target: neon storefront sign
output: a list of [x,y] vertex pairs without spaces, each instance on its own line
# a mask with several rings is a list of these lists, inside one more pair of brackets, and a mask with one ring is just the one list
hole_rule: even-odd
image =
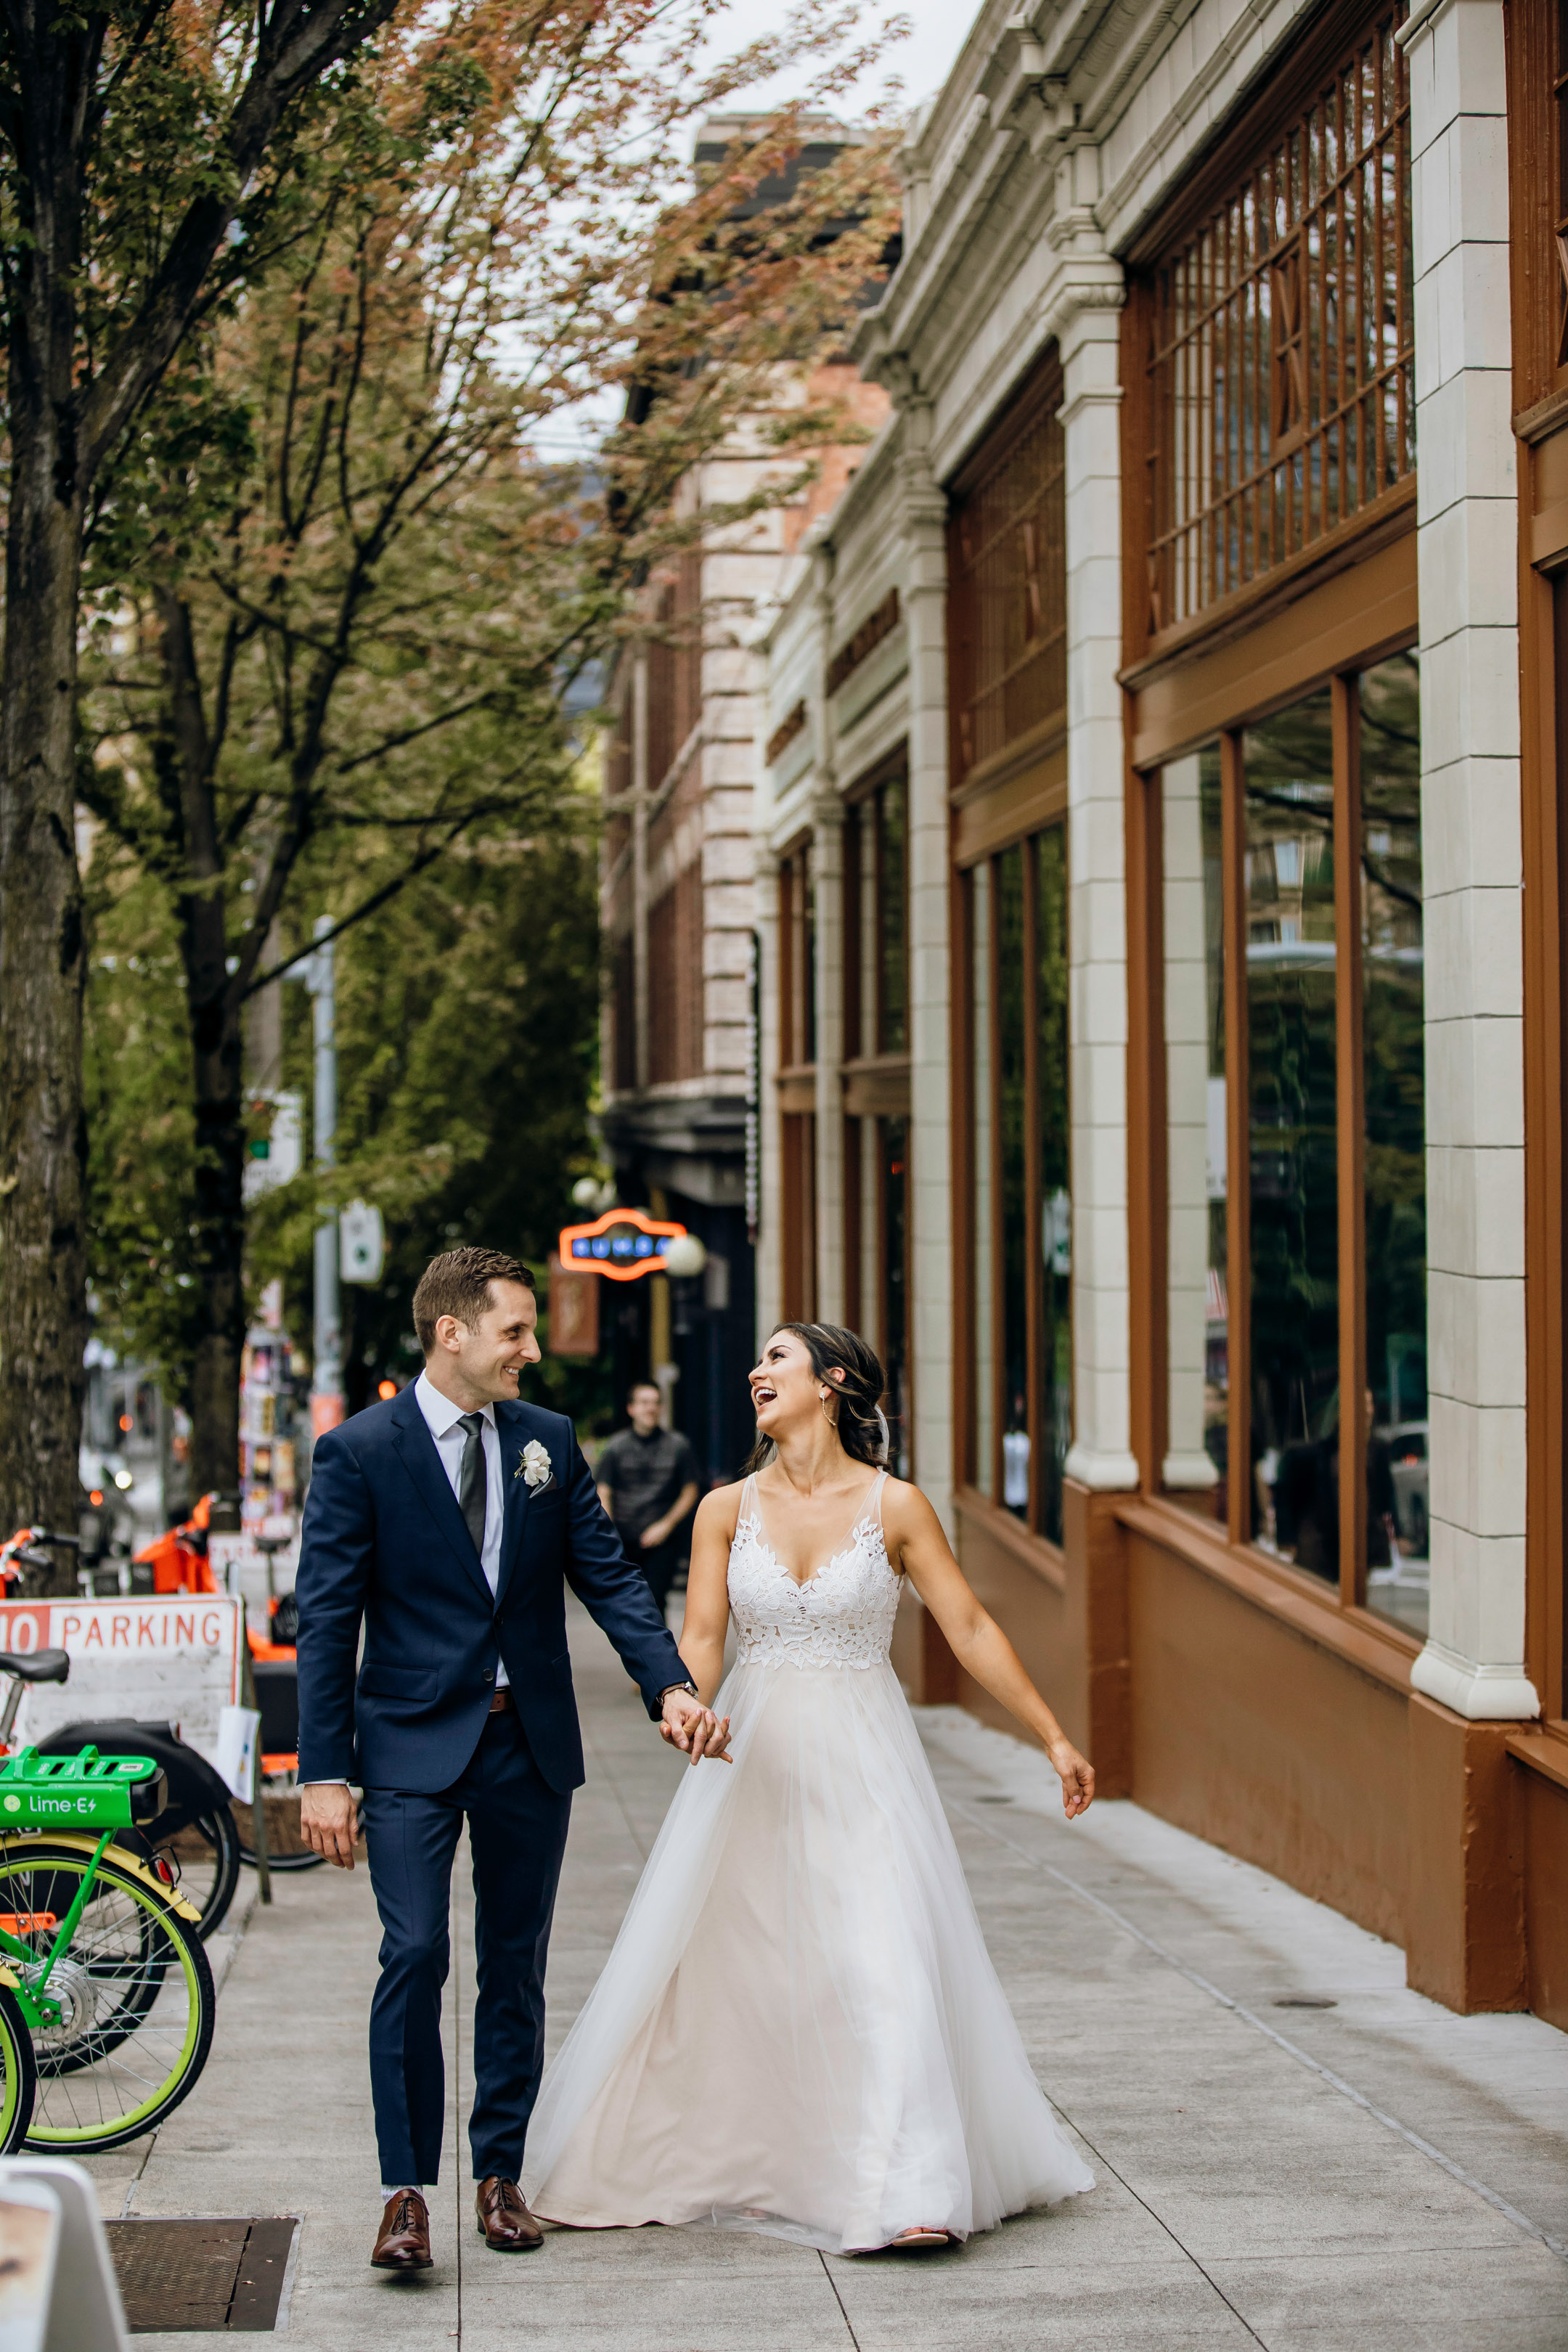
[[563,1268],[599,1275],[615,1281],[630,1282],[664,1270],[663,1258],[671,1243],[685,1236],[688,1229],[681,1223],[653,1219],[641,1210],[616,1207],[592,1223],[563,1228],[559,1235],[558,1256]]

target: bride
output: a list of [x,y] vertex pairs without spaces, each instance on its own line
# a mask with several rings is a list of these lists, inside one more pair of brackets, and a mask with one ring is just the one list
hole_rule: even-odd
[[[776,1329],[750,1376],[763,1468],[704,1499],[697,1514],[680,1651],[703,1699],[727,1718],[733,1766],[689,1773],[676,1794],[605,1970],[545,2077],[531,2130],[524,2190],[538,2215],[578,2228],[712,2221],[799,2240],[834,2252],[942,2244],[1094,2185],[1037,2085],[988,1955],[930,1768],[888,1654],[901,1583],[908,1577],[966,1671],[1043,1742],[1071,1820],[1092,1801],[1094,1771],[1066,1738],[1005,1636],[969,1591],[931,1507],[915,1486],[888,1478],[880,1362],[859,1338],[831,1326],[789,1324]],[[723,1680],[725,1627],[734,1617],[737,1664]]]

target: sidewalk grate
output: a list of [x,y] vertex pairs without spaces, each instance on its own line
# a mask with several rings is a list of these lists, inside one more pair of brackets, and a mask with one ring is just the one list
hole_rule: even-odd
[[294,2219],[215,2218],[110,2220],[105,2225],[130,2332],[271,2332],[275,2326],[287,2267],[298,2221]]

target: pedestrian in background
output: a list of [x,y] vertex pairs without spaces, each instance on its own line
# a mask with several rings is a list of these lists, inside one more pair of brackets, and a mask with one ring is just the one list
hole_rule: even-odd
[[655,1382],[647,1381],[634,1383],[626,1398],[630,1427],[608,1440],[599,1457],[595,1475],[600,1499],[614,1523],[628,1559],[642,1568],[659,1612],[664,1612],[678,1562],[675,1537],[698,1502],[700,1492],[695,1455],[686,1436],[661,1427],[662,1393]]

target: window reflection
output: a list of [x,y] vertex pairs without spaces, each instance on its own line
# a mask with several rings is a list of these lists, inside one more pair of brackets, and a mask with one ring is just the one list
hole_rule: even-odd
[[990,1497],[995,1494],[997,1424],[994,1260],[994,1162],[995,1136],[993,1106],[992,897],[990,866],[982,863],[972,877],[973,988],[973,1096],[974,1110],[973,1339],[975,1413],[974,1478],[979,1490]]
[[877,1121],[880,1148],[882,1283],[882,1352],[887,1386],[884,1410],[889,1425],[891,1469],[902,1479],[910,1475],[907,1314],[907,1273],[908,1121],[900,1118],[885,1118]]
[[1062,1541],[1063,1469],[1071,1440],[1071,1217],[1068,1080],[1068,903],[1065,827],[1057,826],[1036,840],[1036,1075],[1040,1250],[1041,1323],[1037,1374],[1041,1448],[1035,1523],[1053,1542]]
[[1202,1515],[1226,1519],[1228,1440],[1228,1308],[1226,1274],[1226,1118],[1220,760],[1217,745],[1166,767],[1163,775],[1164,976],[1168,1142],[1169,1391],[1167,1451],[1163,1479],[1168,1494]]
[[1369,1605],[1426,1633],[1428,1595],[1428,1523],[1423,906],[1420,829],[1418,669],[1415,656],[1403,653],[1363,675],[1360,682],[1362,825],[1363,1017],[1367,1376],[1372,1423],[1368,1444],[1367,1598]]
[[1245,740],[1245,916],[1250,1156],[1251,1530],[1254,1539],[1327,1580],[1338,1579],[1339,1326],[1332,747],[1330,695],[1325,689],[1248,732]]
[[907,1050],[906,832],[906,790],[902,776],[889,781],[878,795],[878,911],[879,993],[878,1051],[900,1055]]
[[1026,1011],[1027,982],[1025,939],[1025,851],[1021,845],[1005,852],[994,863],[998,1166],[998,1206],[1000,1214],[1001,1375],[1004,1383],[1003,1499],[1007,1508],[1027,1519],[1029,1497],[1027,1250],[1029,1233],[1027,1190]]

